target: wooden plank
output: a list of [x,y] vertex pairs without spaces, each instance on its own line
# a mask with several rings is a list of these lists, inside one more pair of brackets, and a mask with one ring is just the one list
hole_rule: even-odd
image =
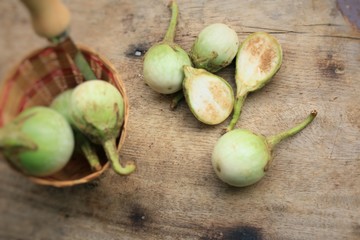
[[[188,51],[199,31],[208,24],[221,21],[233,27],[241,41],[253,31],[266,31],[278,38],[284,49],[284,62],[279,72],[267,86],[248,96],[238,126],[269,136],[302,120],[314,108],[320,113],[315,121],[300,134],[281,143],[274,151],[274,160],[265,178],[256,185],[241,189],[232,188],[219,181],[212,170],[210,159],[214,145],[229,120],[217,126],[207,126],[198,122],[183,102],[175,111],[169,111],[170,96],[159,95],[146,86],[142,78],[142,58],[135,55],[136,51],[145,52],[152,45],[161,40],[166,30],[170,15],[166,1],[109,1],[65,0],[72,13],[72,36],[74,40],[90,46],[111,61],[122,75],[130,100],[130,118],[128,135],[121,154],[122,159],[136,160],[139,168],[136,173],[128,177],[119,177],[110,170],[97,181],[86,185],[63,189],[36,186],[14,172],[4,161],[0,161],[0,239],[360,239],[360,101],[358,77],[360,73],[360,33],[349,25],[337,9],[335,1],[304,0],[300,1],[246,1],[230,0],[223,2],[208,0],[197,1],[179,0],[180,17],[175,41]],[[0,20],[0,75],[2,79],[15,63],[31,50],[45,45],[46,41],[37,37],[32,31],[27,13],[17,1],[2,1]],[[235,88],[234,77],[235,65],[230,66],[219,73]]]

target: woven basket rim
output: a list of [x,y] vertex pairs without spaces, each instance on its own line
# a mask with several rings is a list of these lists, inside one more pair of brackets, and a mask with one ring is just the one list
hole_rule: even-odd
[[[121,148],[125,141],[127,133],[127,129],[129,114],[129,101],[126,93],[125,86],[118,72],[111,62],[108,59],[91,48],[83,44],[77,44],[78,49],[83,52],[86,52],[91,55],[96,57],[101,60],[104,65],[111,71],[114,81],[114,85],[120,92],[123,98],[124,102],[124,122],[122,127],[120,131],[120,136],[119,141],[117,144],[117,151],[119,155]],[[26,175],[20,171],[15,169],[15,171],[19,173],[35,183],[41,185],[57,187],[68,187],[81,184],[87,183],[97,178],[105,172],[110,166],[110,162],[108,161],[102,166],[101,170],[91,173],[81,178],[73,180],[52,180],[51,178],[47,178],[35,177]],[[35,56],[45,49],[50,48],[54,48],[55,46],[48,46],[41,47],[31,51],[23,57],[12,67],[2,80],[0,86],[0,90],[2,90],[7,82],[18,70],[21,65],[25,60]]]

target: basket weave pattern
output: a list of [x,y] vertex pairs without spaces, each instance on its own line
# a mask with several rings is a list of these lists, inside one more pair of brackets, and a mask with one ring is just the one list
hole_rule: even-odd
[[[0,127],[10,121],[25,109],[37,105],[48,106],[58,94],[81,83],[84,79],[71,58],[62,48],[55,46],[50,46],[35,51],[31,53],[20,62],[2,83],[0,90]],[[75,152],[67,165],[59,172],[51,176],[41,178],[28,176],[29,179],[38,184],[60,187],[70,186],[87,182],[96,178],[106,170],[110,165],[100,147],[98,150],[102,166],[101,170],[97,172],[92,172],[88,163],[82,154]],[[119,151],[125,140],[129,111],[129,107],[128,100],[124,86],[118,73],[108,60],[86,47],[80,45],[79,48],[86,58],[98,79],[101,79],[109,82],[115,86],[123,96],[125,108],[124,123],[117,142]]]

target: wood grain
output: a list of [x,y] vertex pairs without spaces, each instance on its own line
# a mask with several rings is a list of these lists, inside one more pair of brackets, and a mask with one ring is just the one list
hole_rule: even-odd
[[[360,239],[360,84],[360,33],[346,21],[336,7],[336,1],[305,0],[299,1],[247,1],[179,0],[180,17],[175,41],[188,51],[200,30],[207,25],[216,22],[226,23],[236,31],[241,42],[249,34],[256,31],[266,31],[277,37],[284,50],[284,60],[281,69],[271,82],[262,89],[248,96],[238,126],[267,135],[274,134],[299,122],[314,108],[320,113],[314,122],[301,133],[281,143],[274,151],[274,160],[265,178],[256,185],[241,189],[229,187],[216,178],[211,166],[211,152],[222,128],[226,126],[229,120],[217,126],[207,126],[197,121],[183,101],[175,111],[168,110],[172,96],[159,95],[146,86],[142,78],[142,56],[136,56],[136,52],[145,53],[150,46],[161,40],[166,30],[170,15],[166,1],[143,1],[107,0],[101,1],[65,0],[72,14],[71,34],[74,40],[91,47],[108,58],[122,75],[130,102],[129,132],[120,156],[124,159],[135,160],[139,167],[136,173],[128,177],[120,177],[108,170],[99,180],[77,187],[58,189],[34,185],[13,171],[2,158],[0,166],[0,239],[235,239]],[[19,1],[0,1],[0,77],[4,79],[6,72],[27,53],[48,43],[33,33],[27,12]],[[234,86],[235,65],[232,65],[218,73]]]

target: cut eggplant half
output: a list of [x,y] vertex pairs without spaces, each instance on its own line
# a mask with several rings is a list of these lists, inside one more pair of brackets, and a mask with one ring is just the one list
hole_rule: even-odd
[[240,116],[241,110],[248,93],[255,91],[263,87],[266,83],[270,81],[280,68],[282,61],[282,48],[276,38],[265,32],[257,32],[248,36],[240,46],[239,50],[236,57],[236,72],[235,76],[237,89],[236,92],[236,101],[235,99],[233,118],[225,131],[229,131],[234,128]]
[[232,88],[226,80],[203,69],[197,69],[190,66],[184,66],[185,78],[183,82],[183,89],[186,101],[191,111],[198,120],[209,125],[215,125],[224,121],[232,113],[234,102],[234,93]]

